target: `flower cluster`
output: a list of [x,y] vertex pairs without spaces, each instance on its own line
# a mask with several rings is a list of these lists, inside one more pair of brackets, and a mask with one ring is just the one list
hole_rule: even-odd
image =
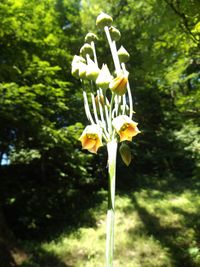
[[[93,33],[88,33],[85,38],[85,43],[80,50],[80,55],[75,55],[72,62],[72,75],[79,79],[88,86],[88,80],[92,85],[93,90],[88,94],[88,90],[83,90],[84,103],[86,115],[90,123],[83,132],[80,138],[83,148],[93,153],[97,153],[99,147],[103,146],[103,140],[107,143],[112,140],[118,138],[120,142],[129,141],[140,132],[137,127],[137,123],[132,120],[133,110],[131,91],[128,79],[129,74],[125,64],[129,59],[129,54],[122,45],[118,50],[117,47],[116,42],[120,40],[121,34],[119,30],[112,25],[113,21],[112,17],[102,12],[97,18],[96,23],[97,27],[105,32],[112,56],[115,69],[111,71],[106,63],[99,66],[96,53],[96,43],[99,41],[97,35]],[[123,147],[122,151],[128,151]],[[129,163],[129,158],[125,160]]]

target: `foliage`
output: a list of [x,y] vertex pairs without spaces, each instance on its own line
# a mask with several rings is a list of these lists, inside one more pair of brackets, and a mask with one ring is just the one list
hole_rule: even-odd
[[[1,109],[0,118],[0,162],[5,154],[9,159],[10,165],[1,167],[2,178],[1,183],[1,200],[4,204],[4,208],[8,218],[8,222],[14,225],[13,230],[24,235],[23,231],[28,233],[35,232],[43,227],[50,217],[55,217],[51,213],[58,211],[59,206],[64,207],[68,190],[87,182],[91,179],[90,157],[80,152],[78,138],[82,130],[81,115],[79,118],[80,122],[74,123],[74,114],[81,113],[80,101],[81,97],[81,88],[71,81],[70,67],[73,51],[78,45],[80,31],[78,27],[79,22],[78,8],[79,2],[71,1],[54,1],[50,0],[40,1],[28,1],[10,0],[1,2],[0,7],[1,16],[0,29],[0,61],[1,65],[0,74],[0,105]],[[23,203],[28,203],[22,210]],[[17,211],[16,217],[13,215]]]
[[[199,73],[200,59],[199,55],[200,39],[199,26],[200,16],[199,12],[200,4],[198,0],[179,1],[175,0],[142,0],[138,1],[124,0],[105,1],[51,0],[36,1],[16,0],[3,0],[0,4],[0,128],[0,163],[5,155],[10,159],[10,165],[0,167],[1,180],[0,196],[8,224],[18,237],[29,239],[30,246],[34,246],[32,239],[54,238],[66,223],[67,233],[60,242],[43,244],[35,253],[30,249],[31,260],[23,266],[45,266],[45,259],[41,260],[40,255],[50,256],[54,266],[65,266],[59,259],[66,260],[69,266],[79,266],[82,261],[90,265],[96,263],[101,255],[101,247],[103,227],[101,213],[105,212],[105,198],[99,196],[98,190],[107,188],[105,164],[107,160],[104,149],[100,149],[100,155],[92,157],[80,150],[80,145],[77,139],[82,129],[82,123],[86,124],[83,114],[81,86],[70,74],[70,68],[72,57],[80,47],[84,35],[94,24],[95,18],[101,10],[112,15],[117,26],[123,34],[116,46],[124,45],[131,55],[130,61],[127,66],[133,95],[135,113],[134,118],[141,126],[142,133],[131,146],[133,162],[126,172],[123,163],[118,159],[118,173],[117,188],[127,190],[127,186],[133,190],[137,187],[137,193],[132,192],[118,198],[119,212],[119,241],[127,250],[117,247],[118,261],[127,261],[126,267],[134,258],[136,266],[150,266],[149,258],[154,259],[152,266],[199,266],[198,232],[199,226],[199,198],[199,184],[197,179],[199,175],[199,114],[200,92]],[[90,247],[86,239],[87,235],[99,241],[97,254],[92,253],[94,246]],[[65,254],[59,250],[64,239],[73,243]],[[108,50],[97,50],[103,61],[107,60]],[[95,228],[94,223],[97,219],[100,227]],[[77,250],[80,256],[76,262]],[[74,230],[81,228],[79,234]]]

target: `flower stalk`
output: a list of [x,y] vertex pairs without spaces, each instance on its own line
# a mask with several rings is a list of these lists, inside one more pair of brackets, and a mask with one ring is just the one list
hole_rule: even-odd
[[104,29],[106,35],[110,48],[114,63],[115,67],[117,73],[120,73],[121,69],[119,59],[117,52],[115,41],[112,41],[108,26],[105,26]]
[[114,138],[113,140],[107,143],[108,161],[108,174],[109,178],[108,185],[108,203],[107,218],[106,239],[106,267],[111,267],[113,266],[114,248],[114,232],[115,212],[115,191],[116,171],[116,167],[117,147],[117,142]]
[[82,148],[96,154],[101,147],[105,144],[107,146],[108,160],[108,206],[107,215],[106,238],[106,267],[113,267],[114,253],[114,235],[115,213],[115,191],[116,169],[116,164],[118,143],[121,142],[119,151],[122,160],[126,166],[130,165],[132,157],[128,142],[131,142],[133,137],[137,135],[140,131],[137,127],[137,122],[132,120],[133,112],[133,105],[130,85],[128,80],[129,72],[127,71],[125,63],[129,60],[129,54],[122,45],[118,51],[116,42],[120,39],[121,35],[120,31],[111,25],[113,21],[112,17],[102,12],[97,18],[96,25],[105,32],[106,38],[109,45],[114,65],[114,70],[110,71],[108,66],[113,65],[106,62],[99,69],[97,55],[96,44],[98,37],[91,32],[86,35],[85,39],[85,43],[80,50],[81,56],[74,56],[72,63],[72,75],[82,81],[86,80],[85,89],[88,84],[91,89],[90,92],[83,90],[83,95],[85,112],[90,125],[87,125],[79,139],[82,144]]

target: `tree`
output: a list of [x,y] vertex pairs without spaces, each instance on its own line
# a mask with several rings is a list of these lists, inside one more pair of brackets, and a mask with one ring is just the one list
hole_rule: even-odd
[[[82,154],[78,148],[78,136],[82,130],[81,117],[82,110],[80,102],[81,91],[78,84],[74,82],[71,73],[71,61],[74,50],[78,45],[78,40],[81,33],[79,26],[79,1],[56,1],[52,0],[38,1],[26,1],[10,0],[1,2],[0,7],[1,20],[0,25],[0,62],[1,66],[0,73],[0,106],[1,110],[0,117],[0,164],[5,154],[11,163],[7,166],[1,166],[1,202],[7,217],[9,226],[14,218],[15,232],[20,224],[22,228],[35,232],[53,217],[52,212],[60,210],[60,206],[64,207],[64,202],[66,202],[67,192],[77,184],[79,180],[89,179],[91,175],[86,169],[87,155]],[[8,227],[3,219],[4,215],[0,213],[0,234]],[[74,117],[79,107],[80,122],[75,123]],[[23,203],[28,204],[21,210]],[[41,210],[39,215],[37,208]],[[16,218],[14,215],[16,210]]]

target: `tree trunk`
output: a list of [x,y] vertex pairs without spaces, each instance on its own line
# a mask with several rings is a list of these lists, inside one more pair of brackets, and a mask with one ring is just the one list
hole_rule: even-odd
[[1,205],[0,207],[0,266],[3,267],[17,267],[17,265],[12,255],[12,251],[14,247],[15,241],[14,235],[13,234],[7,225],[3,212]]

